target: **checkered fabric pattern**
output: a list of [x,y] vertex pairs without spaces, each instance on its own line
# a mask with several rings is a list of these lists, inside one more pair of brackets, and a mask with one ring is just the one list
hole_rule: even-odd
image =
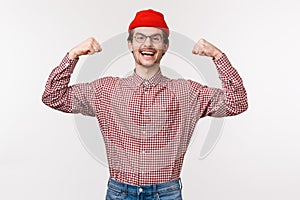
[[45,104],[57,110],[70,113],[79,113],[97,117],[101,132],[104,138],[109,166],[110,177],[118,181],[134,185],[145,185],[171,181],[180,177],[184,156],[197,121],[201,118],[207,116],[220,117],[236,115],[245,111],[248,107],[246,92],[239,74],[231,65],[225,53],[220,59],[214,61],[222,83],[222,89],[209,87],[190,80],[179,79],[175,80],[163,76],[160,71],[154,76],[148,80],[144,80],[135,73],[127,78],[109,77],[101,78],[90,83],[82,83],[69,86],[70,78],[77,61],[69,59],[66,55],[59,66],[53,70],[48,79],[42,99]]

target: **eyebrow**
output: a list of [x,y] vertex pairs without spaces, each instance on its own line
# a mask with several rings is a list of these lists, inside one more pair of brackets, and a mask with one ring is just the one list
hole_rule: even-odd
[[[155,33],[151,35],[148,36],[155,36],[158,35],[163,36],[159,33]],[[140,34],[146,36],[148,35],[146,35],[142,33],[137,32],[136,34],[135,32],[135,35]]]

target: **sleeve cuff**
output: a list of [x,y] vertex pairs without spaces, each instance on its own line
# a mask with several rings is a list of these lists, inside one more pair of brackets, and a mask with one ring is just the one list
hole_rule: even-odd
[[69,70],[67,71],[70,73],[72,73],[79,59],[71,59],[68,57],[68,53],[67,53],[61,62],[59,66],[59,71]]
[[242,80],[239,75],[237,71],[231,64],[227,56],[223,53],[223,56],[220,58],[214,61],[215,64],[219,73],[221,79],[227,83],[227,85],[234,85],[236,86],[242,84]]
[[232,67],[232,66],[227,56],[225,56],[227,55],[223,53],[222,57],[218,59],[213,60],[217,67],[221,69],[225,69],[225,70],[231,67]]

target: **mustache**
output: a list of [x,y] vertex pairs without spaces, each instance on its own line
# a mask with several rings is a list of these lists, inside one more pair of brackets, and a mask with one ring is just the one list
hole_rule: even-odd
[[138,52],[145,51],[150,51],[156,53],[160,50],[164,50],[163,46],[162,48],[147,47],[142,47],[138,48],[140,47],[134,47],[132,52],[135,51],[140,51]]
[[140,47],[139,52],[147,51],[155,53],[157,52],[157,49],[153,48],[141,48]]

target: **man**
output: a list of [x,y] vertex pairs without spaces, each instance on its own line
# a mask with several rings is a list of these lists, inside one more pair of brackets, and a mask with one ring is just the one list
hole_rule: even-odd
[[162,14],[153,10],[143,10],[138,12],[129,26],[128,47],[132,53],[135,61],[135,69],[133,74],[127,78],[111,77],[104,77],[89,83],[83,83],[69,86],[70,77],[80,56],[93,54],[102,51],[100,44],[93,38],[89,38],[70,50],[58,67],[53,70],[48,79],[42,99],[45,104],[53,108],[64,112],[77,113],[97,117],[98,121],[105,143],[109,166],[110,178],[106,195],[106,199],[157,199],[165,200],[181,199],[181,189],[180,174],[185,154],[196,123],[201,118],[206,116],[221,117],[236,115],[245,111],[248,107],[246,93],[242,83],[242,79],[231,65],[225,54],[204,39],[200,39],[192,51],[193,54],[211,57],[216,67],[222,82],[223,89],[211,88],[190,80],[172,80],[162,75],[160,69],[160,62],[163,56],[167,52],[169,44],[169,29]]

